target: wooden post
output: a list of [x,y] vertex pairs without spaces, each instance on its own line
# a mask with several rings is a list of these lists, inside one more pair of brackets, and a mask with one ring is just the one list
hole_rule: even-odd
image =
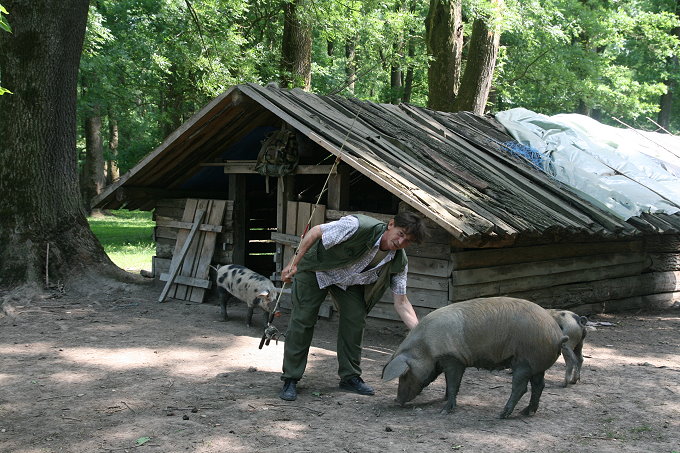
[[[277,223],[277,232],[282,233],[287,233],[286,224],[287,226],[287,219],[290,213],[288,207],[288,202],[293,199],[294,183],[294,176],[288,174],[287,176],[279,177],[277,187],[277,211],[276,215]],[[285,246],[277,242],[275,261],[276,265],[275,270],[279,274],[287,263],[285,260],[289,257],[284,254]]]
[[229,174],[229,193],[230,199],[234,201],[233,218],[233,232],[234,236],[233,253],[233,264],[245,265],[245,259],[247,243],[247,230],[246,205],[247,200],[246,187],[246,175],[242,174]]
[[328,209],[339,210],[347,210],[349,203],[349,183],[350,167],[343,163],[339,163],[336,173],[330,175],[328,186],[328,200],[327,205]]

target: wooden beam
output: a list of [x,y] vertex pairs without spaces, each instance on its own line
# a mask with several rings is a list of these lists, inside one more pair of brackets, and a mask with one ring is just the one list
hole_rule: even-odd
[[[207,289],[211,289],[211,281],[209,280],[195,278],[183,276],[179,275],[174,278],[174,283],[189,286]],[[167,281],[171,278],[169,273],[161,273],[160,278],[161,281]]]
[[[226,162],[208,162],[198,164],[202,167],[224,167],[224,173],[229,174],[259,174],[255,169],[257,161],[255,160],[231,160]],[[321,174],[326,175],[330,173],[334,175],[336,171],[334,170],[332,165],[298,165],[293,172],[293,174],[305,174],[309,175],[314,174]]]
[[343,163],[338,165],[336,172],[330,176],[328,184],[328,199],[327,206],[329,209],[340,210],[344,210],[348,208],[349,203],[350,181],[350,171],[351,167]]
[[233,264],[245,265],[246,243],[246,235],[247,223],[245,205],[247,197],[246,190],[246,179],[245,175],[239,174],[229,176],[229,198],[234,201],[233,220],[234,247],[233,250]]
[[[193,225],[188,222],[183,222],[160,217],[156,219],[156,224],[157,226],[174,228],[191,229]],[[223,231],[223,227],[220,225],[216,225],[202,224],[197,228],[201,231],[220,233]]]
[[300,241],[300,237],[296,235],[287,234],[275,232],[271,232],[271,239],[276,242],[280,244],[288,245],[296,248]]

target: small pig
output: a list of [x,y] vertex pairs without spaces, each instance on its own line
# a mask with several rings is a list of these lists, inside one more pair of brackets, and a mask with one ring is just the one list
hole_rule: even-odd
[[529,301],[507,297],[476,298],[440,308],[425,316],[403,341],[383,370],[382,378],[386,381],[399,377],[397,400],[401,405],[413,399],[443,371],[446,379],[446,403],[441,413],[451,412],[456,406],[456,398],[464,371],[468,367],[484,368],[489,370],[511,368],[513,372],[511,394],[499,417],[508,418],[521,397],[527,390],[527,385],[531,381],[531,398],[528,406],[521,413],[525,415],[532,415],[536,412],[544,386],[544,372],[554,364],[560,353],[561,346],[567,339],[545,309]]
[[248,307],[246,321],[246,325],[250,327],[254,308],[258,306],[263,309],[265,318],[265,324],[268,322],[269,314],[274,308],[278,291],[271,280],[243,266],[231,264],[229,265],[221,266],[216,269],[217,273],[216,280],[220,297],[221,312],[224,322],[228,319],[226,306],[230,296],[238,299],[246,303]]
[[566,310],[549,309],[547,310],[556,321],[564,335],[568,336],[568,341],[562,346],[562,353],[566,366],[564,385],[565,388],[570,384],[576,384],[580,379],[580,373],[583,361],[582,349],[587,330],[586,328],[587,318]]

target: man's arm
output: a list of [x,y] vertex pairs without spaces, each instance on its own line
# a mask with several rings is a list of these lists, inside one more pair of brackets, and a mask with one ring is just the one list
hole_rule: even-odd
[[405,294],[402,295],[398,294],[393,294],[394,298],[394,306],[395,310],[408,329],[413,329],[418,323],[418,319],[414,309],[412,305]]
[[320,225],[316,225],[310,229],[300,242],[297,249],[297,253],[293,257],[290,262],[282,271],[282,282],[291,283],[293,277],[297,272],[297,265],[314,243],[322,237],[322,231]]

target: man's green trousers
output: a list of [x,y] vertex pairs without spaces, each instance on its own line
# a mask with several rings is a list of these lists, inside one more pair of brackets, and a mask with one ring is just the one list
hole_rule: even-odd
[[364,287],[360,285],[351,286],[343,290],[334,285],[320,290],[314,271],[301,271],[296,274],[292,286],[292,312],[285,338],[282,380],[289,379],[300,380],[305,370],[314,330],[320,307],[329,292],[336,301],[339,311],[339,319],[337,343],[338,373],[342,381],[361,374],[360,366],[363,336],[367,315],[364,297]]

